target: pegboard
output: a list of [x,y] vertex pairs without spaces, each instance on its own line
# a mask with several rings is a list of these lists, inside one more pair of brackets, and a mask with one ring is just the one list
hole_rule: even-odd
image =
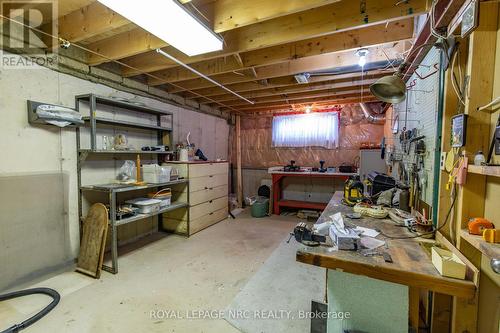
[[[436,48],[432,48],[425,57],[420,66],[416,69],[423,79],[419,78],[416,74],[413,74],[406,84],[410,88],[407,92],[407,100],[394,105],[394,110],[390,122],[392,125],[398,115],[399,132],[388,139],[387,145],[392,148],[392,156],[400,160],[407,170],[411,170],[411,168],[417,161],[417,157],[415,153],[415,143],[410,144],[408,154],[403,150],[403,145],[400,141],[401,132],[406,126],[406,130],[417,129],[417,136],[425,136],[424,140],[426,148],[426,152],[422,155],[423,163],[421,184],[423,183],[420,199],[432,206],[434,175],[434,168],[439,166],[435,165],[436,139],[438,119],[439,71],[435,68],[439,68],[440,57],[440,53]],[[393,172],[392,176],[401,180],[397,168],[393,168]],[[426,78],[424,78],[434,72],[434,74]]]

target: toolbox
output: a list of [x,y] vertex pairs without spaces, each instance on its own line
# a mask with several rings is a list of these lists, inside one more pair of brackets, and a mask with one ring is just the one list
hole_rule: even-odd
[[371,171],[373,172],[368,173],[367,182],[367,189],[370,196],[373,196],[379,193],[396,187],[396,182],[394,178],[385,174],[375,171]]

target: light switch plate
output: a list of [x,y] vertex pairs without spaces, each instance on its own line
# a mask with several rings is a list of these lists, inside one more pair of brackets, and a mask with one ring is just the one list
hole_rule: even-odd
[[443,171],[445,171],[445,164],[447,153],[445,152],[441,152],[440,161],[440,169]]

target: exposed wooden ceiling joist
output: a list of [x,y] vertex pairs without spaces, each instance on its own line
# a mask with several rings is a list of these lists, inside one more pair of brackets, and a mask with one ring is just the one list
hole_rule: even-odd
[[[212,76],[215,80],[222,84],[228,84],[266,79],[280,76],[293,75],[299,73],[314,71],[320,71],[342,67],[350,66],[354,66],[358,64],[359,58],[351,51],[334,53],[302,58],[279,64],[264,66],[256,68],[257,78],[250,76],[247,77],[229,73]],[[396,44],[384,45],[370,48],[370,52],[367,58],[367,62],[375,62],[388,60],[386,54],[391,59],[397,59],[398,55],[405,51],[405,47],[404,43],[394,43]],[[176,83],[177,86],[168,92],[175,93],[183,90],[181,89],[192,90],[213,86],[212,84],[203,79],[195,79]],[[166,82],[156,79],[150,79],[149,84],[153,86],[162,84]]]
[[[193,57],[191,62],[209,59],[239,52],[244,52],[328,34],[334,31],[346,30],[365,25],[372,25],[383,22],[395,20],[423,13],[426,9],[426,0],[410,0],[395,7],[393,0],[366,0],[365,6],[361,9],[357,1],[346,1],[319,7],[306,11],[280,17],[229,31],[224,34],[225,46],[224,51]],[[101,53],[111,59],[120,59],[143,53],[153,49],[165,47],[165,43],[157,38],[138,28],[126,33],[88,45],[90,49]],[[90,55],[88,64],[95,65],[108,61],[96,55]],[[150,59],[145,59],[144,68],[151,64]],[[185,57],[179,60],[189,62],[189,58]],[[172,53],[171,48],[166,48],[165,52]],[[131,65],[143,70],[141,66]],[[161,65],[166,62],[162,58]]]
[[[257,98],[253,100],[255,102],[254,107],[258,107],[259,105],[269,103],[283,101],[291,101],[303,99],[308,98],[317,98],[330,97],[334,99],[339,96],[347,95],[362,94],[365,96],[371,96],[369,89],[369,85],[365,85],[354,87],[352,86],[340,88],[329,88],[320,90],[312,91],[301,92],[282,94],[276,95]],[[225,102],[223,103],[228,106],[239,107],[245,107],[249,104],[241,100],[234,100]]]
[[[364,80],[347,80],[343,82],[335,81],[329,81],[298,85],[296,84],[277,88],[265,89],[258,91],[254,91],[246,93],[239,93],[255,102],[260,98],[275,96],[287,95],[295,93],[302,93],[325,90],[328,89],[336,89],[340,90],[348,88],[357,87],[363,85],[367,86],[375,82],[375,78],[372,79]],[[240,100],[231,95],[230,94],[212,97],[210,98],[218,102],[222,102],[227,105]],[[199,102],[206,105],[214,102],[203,100]]]
[[[287,104],[271,106],[246,110],[243,110],[240,112],[246,115],[257,114],[265,114],[283,112],[304,112],[305,108],[309,106],[312,106],[314,110],[326,110],[338,106],[345,104],[350,104],[362,102],[358,96],[357,98],[344,99],[340,102],[333,100],[322,102],[315,102],[313,103],[309,102],[297,104]],[[363,102],[371,102],[376,100],[371,97],[369,98],[363,98]]]
[[[294,76],[285,76],[281,77],[277,77],[266,80],[266,84],[258,81],[254,81],[227,85],[227,87],[234,91],[239,93],[250,92],[257,92],[263,90],[273,89],[283,87],[297,86],[297,83]],[[347,73],[349,74],[332,75],[312,77],[308,78],[310,83],[316,83],[329,81],[340,82],[355,85],[361,77],[361,73]],[[233,96],[217,87],[211,87],[197,90],[197,93],[214,99],[220,96]],[[363,77],[365,80],[376,79],[382,76],[392,74],[394,70],[385,71],[379,70],[364,73]],[[204,101],[197,96],[188,92],[183,92],[184,97],[188,99],[195,99],[199,101]]]
[[274,109],[279,108],[301,104],[323,103],[322,102],[333,104],[343,104],[358,103],[362,101],[368,102],[376,100],[373,96],[364,96],[362,100],[360,95],[356,93],[352,94],[349,94],[332,97],[333,96],[319,98],[317,97],[300,99],[292,102],[294,103],[275,102],[257,105],[258,106],[241,106],[236,109],[240,111],[244,112],[251,111],[255,112],[256,110],[265,111],[269,111]]
[[213,27],[215,32],[219,33],[282,16],[304,11],[321,6],[327,5],[336,2],[341,0],[302,0],[298,1],[282,0],[258,0],[246,1],[224,0],[216,0],[213,5]]
[[[271,47],[239,54],[238,58],[219,58],[191,64],[190,66],[206,75],[213,75],[227,73],[245,68],[252,68],[256,66],[270,65],[295,59],[352,49],[377,45],[393,41],[407,40],[413,37],[413,20],[410,18],[404,20],[368,27],[332,34],[321,37]],[[157,76],[163,78],[165,82],[177,82],[197,78],[198,76],[192,72],[182,67],[176,67],[151,73]],[[125,70],[124,73],[130,73],[130,70]]]

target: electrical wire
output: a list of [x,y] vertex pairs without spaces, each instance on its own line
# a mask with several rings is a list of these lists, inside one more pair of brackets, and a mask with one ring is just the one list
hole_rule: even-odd
[[[132,70],[136,71],[136,72],[161,81],[164,81],[164,79],[153,74],[146,72],[135,67],[127,64],[123,62],[106,56],[100,53],[80,45],[71,43],[63,38],[48,33],[39,29],[32,27],[31,26],[13,19],[2,14],[0,14],[0,17],[9,21],[20,25],[31,30],[57,40],[58,42],[73,46],[81,50],[100,57],[110,62],[113,62],[117,64]],[[172,86],[178,89],[191,93],[200,98],[202,98],[226,108],[230,109],[239,113],[240,111],[230,106],[220,102],[208,97],[202,95],[196,92],[171,82],[165,83]]]
[[[385,237],[391,239],[412,239],[427,235],[433,234],[436,232],[441,230],[447,225],[450,215],[453,211],[457,196],[457,191],[453,190],[452,193],[452,201],[445,218],[445,220],[443,224],[437,228],[433,228],[433,230],[428,232],[420,233],[415,235],[409,236],[394,236],[388,235],[382,232],[380,233]],[[461,168],[463,164],[465,161],[465,159],[461,158],[454,163],[454,167],[456,166],[459,161],[460,165],[453,177],[453,179]],[[452,173],[453,175],[453,170]]]
[[412,239],[420,237],[426,235],[434,234],[434,233],[443,229],[446,225],[448,221],[450,215],[455,204],[457,196],[456,191],[453,197],[452,203],[447,213],[445,220],[443,224],[437,228],[433,228],[434,230],[428,232],[420,233],[415,235],[409,236],[394,236],[388,235],[382,232],[379,233],[385,237],[391,239],[399,240],[406,239]]
[[435,30],[435,8],[437,1],[438,0],[433,0],[431,7],[430,14],[430,23],[431,21],[430,28],[431,34],[435,37],[439,39],[441,38],[446,40],[447,36],[441,35]]

